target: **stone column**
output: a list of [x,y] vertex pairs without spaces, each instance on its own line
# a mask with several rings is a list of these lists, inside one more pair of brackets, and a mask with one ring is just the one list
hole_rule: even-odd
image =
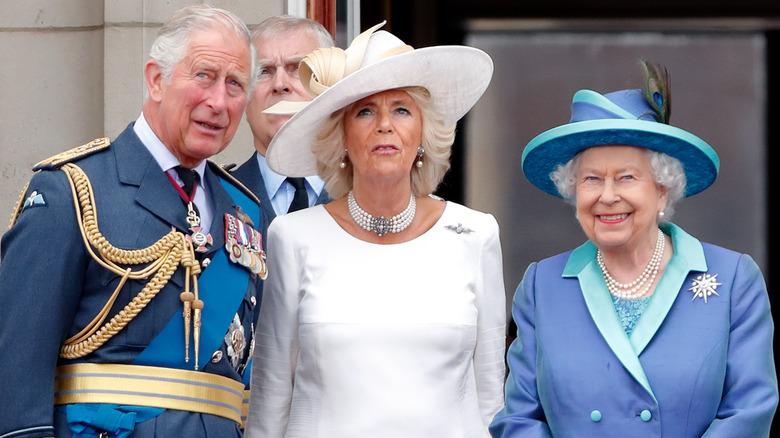
[[[207,2],[188,0],[148,1],[142,0],[4,0],[0,23],[0,154],[0,234],[4,231],[22,189],[32,175],[31,168],[35,163],[59,152],[78,146],[98,137],[115,137],[140,114],[146,91],[143,76],[143,65],[147,61],[150,46],[160,26],[178,9],[189,4]],[[287,12],[289,0],[214,0],[206,3],[233,11],[251,27],[268,17]],[[242,121],[233,143],[216,159],[222,163],[243,161],[253,150],[251,133],[246,122]]]
[[32,175],[30,169],[36,163],[60,151],[82,144],[103,134],[103,66],[103,0],[73,0],[49,1],[5,0],[0,19],[0,230],[4,231],[21,190]]

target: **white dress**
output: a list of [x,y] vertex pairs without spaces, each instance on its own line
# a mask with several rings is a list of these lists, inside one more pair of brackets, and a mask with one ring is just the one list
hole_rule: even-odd
[[493,216],[448,201],[441,217],[429,231],[409,242],[388,245],[368,243],[346,233],[321,205],[274,219],[268,231],[269,276],[265,286],[257,330],[251,381],[252,392],[246,429],[246,437],[432,438],[489,437],[488,424],[503,405],[505,330],[505,299],[498,225]]

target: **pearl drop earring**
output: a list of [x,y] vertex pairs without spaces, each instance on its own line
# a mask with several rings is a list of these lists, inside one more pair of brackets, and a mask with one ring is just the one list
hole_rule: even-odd
[[422,158],[425,151],[424,150],[422,146],[423,145],[419,145],[417,150],[418,154],[416,165],[418,168],[422,168],[423,166]]
[[345,148],[344,152],[341,157],[342,159],[342,160],[339,165],[340,169],[342,169],[346,168],[347,162],[346,164],[347,151]]

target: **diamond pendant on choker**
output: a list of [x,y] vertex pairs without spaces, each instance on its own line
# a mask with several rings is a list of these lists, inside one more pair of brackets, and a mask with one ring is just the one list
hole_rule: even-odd
[[416,213],[416,199],[413,193],[411,194],[408,206],[400,213],[389,219],[383,216],[375,217],[358,206],[352,191],[350,191],[347,199],[349,212],[358,226],[365,230],[374,232],[380,237],[388,233],[399,233],[408,227],[411,223]]
[[651,287],[657,275],[665,249],[665,238],[663,233],[659,228],[657,236],[657,240],[653,254],[648,264],[638,278],[629,283],[621,283],[615,280],[609,273],[605,265],[601,251],[597,250],[597,261],[600,268],[610,294],[616,297],[626,300],[632,300],[643,296]]

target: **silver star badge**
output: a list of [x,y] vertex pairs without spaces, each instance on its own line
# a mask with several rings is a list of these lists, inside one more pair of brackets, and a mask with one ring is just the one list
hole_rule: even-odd
[[692,301],[699,297],[703,298],[704,302],[707,303],[708,297],[714,294],[714,295],[719,296],[715,289],[723,283],[716,282],[718,274],[712,275],[705,273],[702,274],[692,281],[692,287],[688,289],[693,293]]

